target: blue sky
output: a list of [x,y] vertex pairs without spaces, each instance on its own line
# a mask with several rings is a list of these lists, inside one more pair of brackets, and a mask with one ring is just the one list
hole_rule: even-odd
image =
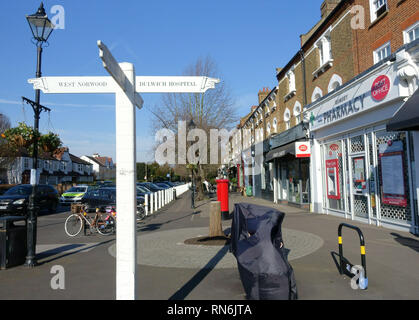
[[[217,64],[221,78],[231,90],[239,116],[244,116],[252,105],[257,104],[257,92],[264,87],[271,88],[276,85],[275,68],[284,66],[300,48],[299,35],[307,32],[320,18],[320,6],[323,0],[301,0],[297,1],[269,0],[248,1],[226,0],[201,1],[191,0],[177,0],[148,1],[128,0],[121,1],[97,0],[48,0],[43,2],[49,17],[54,17],[50,10],[55,5],[61,5],[65,11],[64,29],[55,29],[49,40],[50,46],[43,50],[42,76],[108,76],[98,56],[97,40],[102,40],[111,50],[118,62],[133,62],[137,75],[180,75],[184,69],[198,58],[209,55]],[[115,158],[115,122],[114,95],[41,94],[41,104],[51,108],[53,112],[41,114],[40,128],[41,132],[53,131],[58,133],[70,152],[78,156],[97,153]],[[34,100],[34,91],[27,79],[35,77],[36,59],[36,48],[31,42],[31,33],[24,15],[35,13],[41,1],[26,0],[2,2],[3,15],[0,24],[2,47],[0,54],[0,112],[9,116],[13,126],[22,120],[33,126],[33,111],[29,105],[22,105],[21,96]],[[146,106],[136,112],[137,126],[137,161],[151,161],[154,157],[151,147],[154,142],[150,123],[154,120],[150,110],[160,102],[160,94],[142,94]]]

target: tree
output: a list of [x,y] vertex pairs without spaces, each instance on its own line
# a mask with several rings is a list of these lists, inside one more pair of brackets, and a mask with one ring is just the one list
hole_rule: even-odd
[[8,142],[5,138],[4,132],[6,132],[9,128],[10,130],[11,124],[9,118],[5,115],[4,114],[0,114],[0,132],[1,136],[0,141],[0,171],[2,171],[2,175],[5,172],[14,161],[16,157],[14,152],[10,150]]
[[[186,167],[187,162],[192,163],[197,165],[188,167],[193,168],[197,183],[198,199],[203,199],[203,188],[202,183],[206,178],[209,171],[213,172],[214,168],[218,167],[222,160],[219,156],[216,163],[208,164],[210,157],[210,148],[208,148],[211,129],[225,129],[229,131],[238,119],[234,106],[232,95],[226,83],[222,81],[213,88],[204,93],[167,93],[162,95],[161,104],[155,107],[153,111],[156,121],[154,121],[154,129],[156,133],[162,129],[167,129],[174,133],[175,145],[175,150],[167,150],[167,152],[173,152],[175,155],[176,172],[180,172],[180,167]],[[205,137],[207,141],[199,141],[203,137],[195,137],[195,141],[189,141],[190,145],[186,147],[190,152],[189,156],[186,163],[178,163],[180,150],[179,145],[179,122],[183,121],[188,124],[192,119],[197,128],[205,132]],[[186,68],[182,75],[186,76],[204,76],[222,79],[217,69],[216,63],[209,57],[204,58],[200,58]],[[198,142],[204,144],[206,148],[196,150],[193,146]],[[219,141],[217,141],[217,148],[221,147]],[[218,156],[220,154],[217,149]]]

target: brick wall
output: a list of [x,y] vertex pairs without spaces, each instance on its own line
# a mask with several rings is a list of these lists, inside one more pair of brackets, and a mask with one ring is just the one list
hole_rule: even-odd
[[373,51],[390,40],[392,53],[404,44],[403,35],[404,30],[419,20],[419,6],[417,0],[387,0],[388,10],[381,16],[371,23],[370,12],[370,7],[369,0],[356,0],[354,4],[361,5],[365,10],[365,28],[361,29],[353,30],[354,63],[354,67],[357,73],[361,73],[369,68],[374,64],[373,55]]

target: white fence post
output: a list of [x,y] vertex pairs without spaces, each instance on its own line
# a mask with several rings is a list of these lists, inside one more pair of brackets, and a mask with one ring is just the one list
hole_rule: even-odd
[[154,200],[153,193],[150,193],[150,213],[152,214],[154,211]]
[[149,195],[145,194],[145,206],[144,204],[145,208],[145,215],[148,216],[148,209],[149,211],[148,202],[148,196]]
[[155,192],[153,193],[154,197],[154,204],[153,202],[154,207],[154,211],[157,211],[157,199],[158,201],[157,196],[157,192]]

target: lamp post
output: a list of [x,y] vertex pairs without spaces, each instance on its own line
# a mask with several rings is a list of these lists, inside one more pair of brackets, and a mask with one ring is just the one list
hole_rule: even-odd
[[[191,166],[191,170],[192,174],[191,179],[191,186],[192,190],[191,199],[191,208],[194,209],[195,209],[195,197],[194,174],[194,168],[195,167]],[[191,130],[196,128],[196,126],[193,120],[192,118],[188,124],[188,130]]]
[[[36,242],[37,220],[37,208],[35,202],[35,198],[37,181],[38,151],[38,141],[35,139],[32,156],[33,160],[33,168],[31,171],[31,176],[32,192],[29,198],[28,208],[27,233],[27,253],[26,260],[24,265],[28,267],[34,267],[36,264]],[[47,16],[42,1],[36,13],[25,16],[30,26],[37,49],[37,59],[36,76],[37,78],[41,77],[42,47],[47,41],[54,28],[54,26]],[[25,98],[31,105],[34,111],[34,131],[38,133],[40,113],[44,110],[48,110],[48,109],[40,105],[40,91],[38,88],[35,92],[35,102],[29,100]]]

